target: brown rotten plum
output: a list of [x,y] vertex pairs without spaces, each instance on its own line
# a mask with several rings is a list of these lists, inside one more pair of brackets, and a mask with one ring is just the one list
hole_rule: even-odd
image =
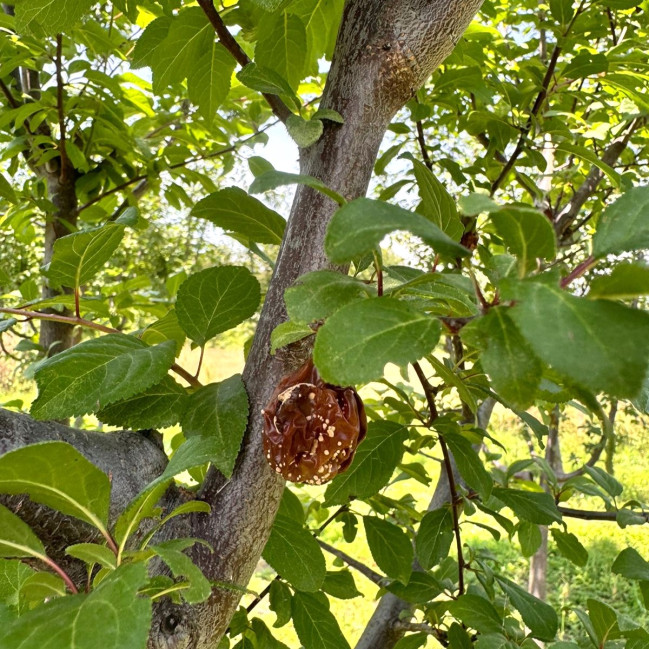
[[367,424],[363,403],[353,387],[341,387],[328,384],[321,379],[310,358],[306,363],[295,372],[282,379],[265,409],[262,410],[264,421],[263,443],[265,456],[271,468],[291,482],[320,485],[330,480],[348,468],[358,445],[365,437]]

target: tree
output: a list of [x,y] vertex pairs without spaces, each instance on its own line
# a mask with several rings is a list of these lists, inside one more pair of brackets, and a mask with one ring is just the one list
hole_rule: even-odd
[[[581,564],[586,550],[562,524],[570,516],[616,519],[623,525],[647,521],[640,502],[618,503],[622,485],[591,461],[582,475],[565,478],[540,457],[510,468],[494,465],[487,423],[495,401],[517,413],[541,444],[558,439],[555,405],[577,402],[597,420],[603,441],[615,435],[601,395],[629,401],[646,412],[649,318],[644,308],[648,273],[640,258],[649,240],[646,175],[646,6],[633,0],[501,4],[481,1],[381,0],[242,0],[216,7],[210,0],[96,4],[83,0],[21,0],[6,11],[2,77],[7,164],[0,192],[8,207],[3,225],[28,242],[42,235],[47,285],[44,302],[31,293],[37,276],[32,266],[6,307],[0,330],[20,329],[20,320],[58,323],[65,329],[41,330],[42,359],[32,369],[39,391],[29,417],[0,410],[0,491],[12,495],[1,510],[1,556],[38,559],[57,574],[39,573],[12,559],[1,568],[41,586],[26,605],[1,608],[3,647],[43,646],[56,619],[62,646],[71,646],[76,620],[91,645],[94,605],[112,607],[120,621],[101,630],[110,646],[214,647],[228,630],[240,647],[281,646],[261,621],[236,608],[262,553],[280,577],[247,606],[249,614],[268,593],[279,619],[292,621],[305,648],[347,646],[324,594],[352,590],[346,571],[344,587],[326,586],[323,548],[386,589],[358,647],[406,646],[421,646],[430,634],[445,646],[531,646],[557,637],[558,614],[463,542],[463,524],[481,514],[481,525],[532,546],[547,525],[561,552]],[[204,386],[175,359],[186,336],[198,347],[254,315],[261,300],[259,282],[244,266],[214,266],[164,285],[139,308],[112,295],[109,275],[96,279],[126,235],[136,240],[144,224],[134,207],[147,190],[158,188],[170,206],[191,205],[193,215],[223,228],[274,269],[242,376]],[[262,447],[263,415],[279,382],[306,362],[311,354],[324,382],[341,386],[383,381],[384,398],[368,403],[369,429],[348,471],[336,477],[317,501],[326,518],[310,535],[301,503],[267,462]],[[245,142],[259,141],[271,120],[280,120],[301,148],[299,176],[276,171],[263,159],[253,158],[251,191],[216,186],[211,176],[231,171],[231,154]],[[401,458],[433,449],[443,467],[427,513],[381,493],[394,473],[427,482],[426,471]],[[581,619],[594,647],[614,638],[641,647],[649,633],[595,599]],[[343,524],[351,538],[361,518],[379,573],[318,538],[326,526]],[[420,267],[390,264],[379,243],[398,229],[420,237]],[[251,195],[290,184],[298,185],[288,223]],[[76,430],[49,421],[91,413],[107,423],[139,431],[108,434]],[[646,561],[630,548],[618,557],[612,569],[646,586]],[[168,464],[154,430],[179,423],[185,439]],[[380,178],[399,154],[401,178],[379,189],[379,200],[364,198],[374,168]],[[212,464],[195,493],[172,484],[174,474]],[[580,493],[601,497],[605,512],[563,504]],[[420,200],[414,211],[399,207],[400,192],[416,187]],[[405,367],[402,384],[383,377],[388,362]],[[72,346],[71,327],[102,334]],[[60,596],[86,584],[93,590],[77,598]],[[518,474],[531,468],[547,491]],[[152,82],[131,72],[151,67]],[[101,567],[87,580],[83,564]],[[376,160],[387,129],[389,146]],[[46,222],[39,236],[32,220]],[[160,529],[158,503],[167,515]]]

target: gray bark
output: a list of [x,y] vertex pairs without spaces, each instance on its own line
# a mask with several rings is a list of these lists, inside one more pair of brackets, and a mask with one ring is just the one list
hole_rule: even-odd
[[[350,199],[365,194],[380,144],[391,118],[448,55],[479,8],[482,0],[376,0],[350,0],[346,5],[334,57],[320,107],[338,110],[346,120],[343,125],[327,123],[321,141],[302,153],[301,171],[324,180],[329,186]],[[246,585],[252,575],[271,528],[284,483],[271,472],[262,455],[260,410],[287,369],[285,360],[269,355],[269,336],[274,327],[285,319],[283,293],[303,272],[332,267],[322,251],[326,227],[336,207],[334,202],[309,188],[299,186],[252,348],[243,375],[249,395],[251,416],[243,448],[230,481],[211,470],[199,496],[212,506],[212,514],[193,516],[190,535],[205,538],[215,547],[213,555],[198,547],[192,556],[208,578]],[[213,649],[225,631],[241,597],[235,590],[216,589],[205,604],[192,607],[179,607],[164,603],[156,609],[149,645],[150,649]],[[132,460],[126,452],[121,459]]]

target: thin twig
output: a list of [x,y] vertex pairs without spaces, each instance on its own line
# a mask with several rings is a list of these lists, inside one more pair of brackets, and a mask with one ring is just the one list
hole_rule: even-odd
[[[437,434],[442,452],[445,470],[447,474],[451,499],[454,532],[458,558],[458,587],[460,595],[464,593],[464,572],[465,564],[463,553],[459,521],[458,505],[459,501],[450,453],[442,434]],[[418,362],[412,364],[418,377],[425,395],[431,415],[428,425],[432,425],[438,414],[435,402],[435,392],[433,387],[430,383]]]
[[428,153],[425,140],[425,135],[423,127],[421,120],[417,120],[416,123],[417,134],[417,138],[422,156],[423,161],[426,166],[432,171],[433,167],[432,161]]
[[318,540],[319,545],[327,552],[340,559],[353,568],[362,574],[368,579],[379,586],[384,587],[390,583],[390,580],[373,570],[369,567],[338,549],[321,540]]
[[20,104],[15,98],[8,87],[4,82],[5,81],[0,80],[0,88],[7,99],[9,105],[13,108],[17,108]]
[[[55,321],[77,326],[93,329],[105,333],[113,333],[126,335],[120,330],[75,316],[66,316],[58,314],[38,312],[4,307],[0,307],[0,313],[4,313],[22,316],[28,320],[35,319]],[[195,387],[202,387],[201,383],[185,369],[175,363],[171,365],[170,369],[183,378],[191,385]]]

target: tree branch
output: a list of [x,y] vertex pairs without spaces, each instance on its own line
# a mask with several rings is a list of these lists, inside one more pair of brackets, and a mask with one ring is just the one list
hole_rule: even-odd
[[390,579],[387,578],[376,572],[361,562],[351,557],[342,551],[319,539],[318,543],[324,550],[340,559],[353,568],[362,574],[368,579],[380,587],[385,587],[390,583]]
[[[438,434],[438,438],[443,456],[445,470],[448,480],[453,520],[454,533],[458,558],[458,589],[460,594],[464,594],[464,571],[465,565],[461,537],[458,508],[459,502],[455,480],[453,462],[448,448],[442,434]],[[438,416],[435,400],[435,392],[419,363],[417,361],[413,366],[424,391],[431,415],[428,424],[429,428]]]
[[[199,5],[203,10],[214,29],[220,41],[242,67],[244,67],[249,64],[251,60],[229,31],[220,16],[214,5],[212,0],[197,0]],[[267,93],[261,93],[264,97],[274,113],[284,124],[292,112],[280,98],[279,96]]]
[[538,114],[547,96],[549,90],[549,86],[555,70],[562,49],[559,45],[555,45],[552,55],[538,94],[526,123],[522,128],[517,145],[497,178],[492,184],[491,189],[491,196],[495,193],[510,171],[523,151],[524,147],[525,141],[531,130],[534,119]]
[[[560,238],[564,238],[571,234],[569,228],[576,219],[582,207],[594,192],[597,186],[602,179],[604,174],[599,167],[593,165],[584,181],[575,193],[570,201],[560,212],[555,224],[555,230]],[[602,155],[601,161],[610,166],[614,164],[626,148],[633,134],[644,122],[644,118],[638,118],[632,121],[626,133],[611,142]]]
[[[605,512],[574,509],[561,506],[557,506],[559,511],[564,516],[584,520],[607,521],[617,522],[617,512]],[[649,522],[649,512],[639,512],[634,510],[634,513],[644,518],[645,522]]]

